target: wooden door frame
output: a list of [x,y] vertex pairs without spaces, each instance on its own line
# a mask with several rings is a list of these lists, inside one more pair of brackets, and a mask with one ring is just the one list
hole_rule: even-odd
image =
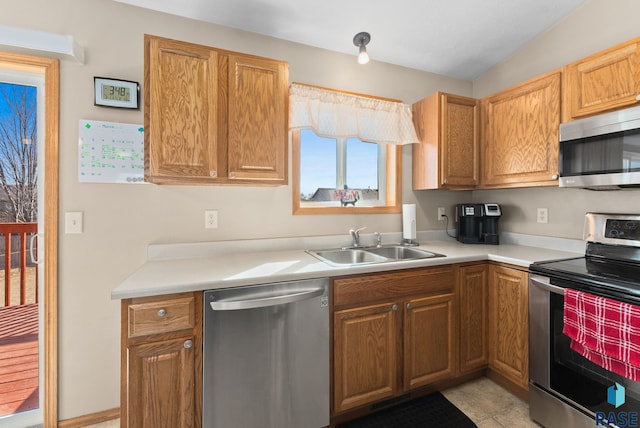
[[44,371],[44,385],[40,385],[44,390],[43,424],[45,428],[54,428],[58,426],[57,403],[57,268],[58,215],[59,131],[59,61],[55,59],[0,51],[0,68],[39,74],[44,77],[44,112],[44,136],[41,140],[45,144],[44,197],[44,296],[40,302],[44,302],[43,328],[44,344],[43,360],[40,364]]

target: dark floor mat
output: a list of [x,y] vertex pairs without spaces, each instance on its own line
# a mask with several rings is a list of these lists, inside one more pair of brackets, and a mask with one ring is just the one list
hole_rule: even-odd
[[337,425],[336,428],[425,428],[431,427],[438,428],[477,428],[476,424],[444,397],[440,392],[432,394],[415,399],[358,419]]

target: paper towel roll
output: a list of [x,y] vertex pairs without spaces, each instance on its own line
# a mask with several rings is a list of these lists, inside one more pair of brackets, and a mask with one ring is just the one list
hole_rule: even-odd
[[403,228],[403,238],[405,239],[412,240],[416,239],[416,204],[403,204],[402,210]]

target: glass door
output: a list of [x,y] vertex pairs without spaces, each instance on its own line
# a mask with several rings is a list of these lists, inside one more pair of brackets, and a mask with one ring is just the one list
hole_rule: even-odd
[[44,247],[38,240],[43,231],[43,188],[40,177],[44,177],[43,170],[44,148],[42,142],[44,131],[44,75],[20,71],[0,69],[0,256],[0,264],[3,280],[0,304],[0,381],[0,425],[4,427],[21,427],[39,424],[43,422],[43,377],[42,362],[43,348],[42,331],[43,309],[42,304],[44,269]]

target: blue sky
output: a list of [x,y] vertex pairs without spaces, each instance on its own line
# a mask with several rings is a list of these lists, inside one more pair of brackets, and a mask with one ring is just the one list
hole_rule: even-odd
[[[300,163],[301,167],[300,188],[301,193],[306,194],[312,193],[319,187],[332,188],[336,186],[336,139],[320,137],[310,130],[301,130],[301,150]],[[349,138],[347,142],[347,185],[351,188],[368,188],[377,189],[378,145],[369,143],[364,143],[356,138]]]
[[5,119],[7,115],[11,113],[4,96],[3,93],[6,92],[10,94],[13,92],[17,92],[21,93],[26,90],[29,97],[35,105],[36,93],[36,87],[31,86],[19,85],[2,82],[0,82],[0,120]]

